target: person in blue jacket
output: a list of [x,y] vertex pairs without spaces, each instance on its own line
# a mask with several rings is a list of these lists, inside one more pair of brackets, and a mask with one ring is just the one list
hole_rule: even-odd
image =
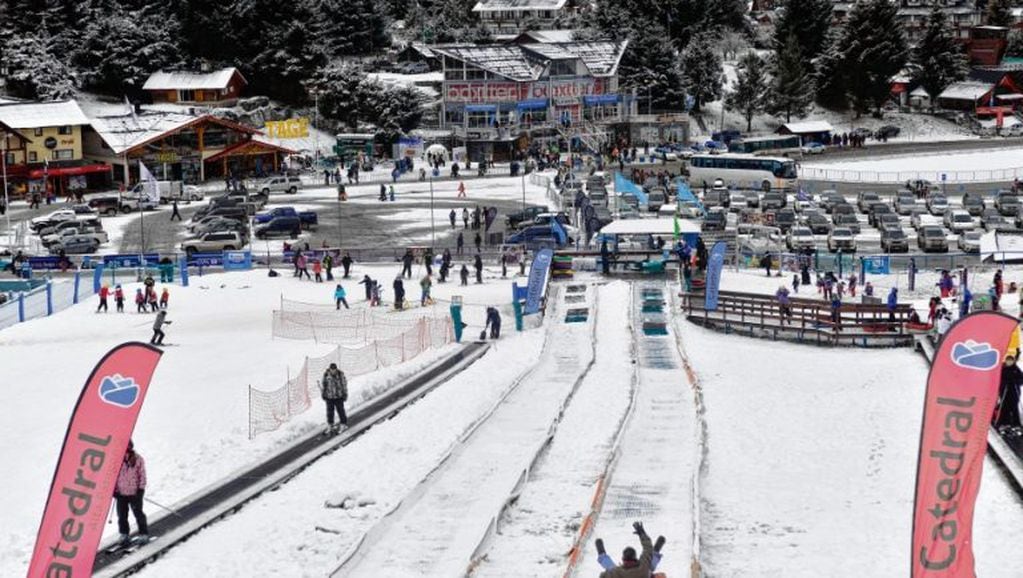
[[342,304],[347,309],[349,309],[349,306],[346,300],[346,292],[342,285],[338,284],[334,292],[334,297],[336,304],[336,309],[339,310]]
[[898,304],[898,292],[897,288],[893,287],[890,291],[887,298],[887,307],[889,314],[889,321],[894,322],[896,318],[895,314]]

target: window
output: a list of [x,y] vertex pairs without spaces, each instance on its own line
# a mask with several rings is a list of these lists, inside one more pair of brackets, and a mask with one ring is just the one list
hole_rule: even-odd
[[55,149],[52,154],[52,160],[72,160],[74,157],[74,151],[71,149]]
[[61,135],[68,135],[72,134],[72,128],[70,125],[67,125],[59,127],[58,132]]
[[43,134],[43,129],[41,128],[35,128],[34,131],[34,136],[42,136]]
[[556,60],[551,63],[550,70],[550,76],[572,76],[576,74],[575,66],[575,62],[570,60]]
[[482,80],[486,79],[486,71],[474,68],[467,68],[465,72],[465,80]]
[[184,102],[195,101],[195,91],[190,89],[183,89],[178,91],[178,102]]
[[36,151],[30,151],[28,157],[29,162],[38,162],[38,156]]

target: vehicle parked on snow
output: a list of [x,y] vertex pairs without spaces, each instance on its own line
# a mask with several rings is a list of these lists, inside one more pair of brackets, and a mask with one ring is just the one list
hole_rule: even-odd
[[943,218],[943,225],[954,233],[958,233],[976,228],[976,224],[970,214],[964,210],[956,210],[950,209],[945,211]]
[[966,253],[980,253],[980,241],[983,234],[979,231],[964,231],[958,235],[957,242],[957,247],[962,251]]
[[942,227],[936,226],[924,226],[919,229],[917,239],[919,248],[924,252],[948,252],[948,245],[945,231]]
[[314,211],[297,211],[292,207],[277,207],[268,211],[257,213],[254,217],[255,224],[263,224],[280,217],[295,217],[299,218],[303,229],[315,229],[318,223],[318,214]]
[[256,190],[268,195],[275,192],[281,192],[289,194],[296,194],[303,186],[301,179],[297,176],[276,176],[265,179],[255,187]]
[[267,222],[261,224],[256,227],[254,234],[257,239],[266,239],[276,237],[288,237],[292,239],[297,239],[301,233],[302,229],[302,223],[299,217],[295,216],[283,216],[273,218]]
[[833,253],[840,250],[844,252],[855,252],[857,248],[855,236],[850,229],[842,227],[835,227],[828,233],[827,242],[828,251]]
[[240,249],[246,244],[243,239],[240,233],[232,231],[219,231],[205,234],[197,238],[187,240],[181,243],[181,248],[189,258],[196,253],[213,253]]
[[789,250],[794,250],[816,249],[816,242],[813,233],[809,227],[803,226],[795,226],[790,229],[786,237],[786,244]]
[[904,231],[900,228],[893,228],[886,228],[881,231],[880,243],[882,252],[887,253],[905,253],[909,251],[909,244],[908,237]]

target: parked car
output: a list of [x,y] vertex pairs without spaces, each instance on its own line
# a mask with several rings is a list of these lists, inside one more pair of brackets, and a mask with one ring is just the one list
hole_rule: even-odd
[[666,193],[663,188],[654,188],[649,191],[647,195],[647,210],[650,212],[659,212],[660,208],[666,203]]
[[620,205],[630,207],[634,209],[638,212],[639,210],[639,200],[637,196],[633,194],[629,193],[625,193],[620,195]]
[[882,252],[887,253],[904,253],[909,251],[909,245],[908,238],[904,231],[900,228],[886,228],[881,231],[880,243]]
[[901,227],[901,221],[898,215],[894,213],[886,213],[878,215],[875,219],[875,227],[879,229],[884,229],[894,227]]
[[703,211],[699,205],[692,201],[687,201],[681,200],[676,202],[676,215],[682,218],[696,219],[703,215]]
[[261,182],[256,188],[256,190],[268,195],[274,192],[282,192],[290,194],[296,194],[303,186],[301,179],[296,176],[278,176],[268,178]]
[[280,217],[296,217],[300,219],[302,228],[307,229],[315,228],[318,223],[318,214],[314,211],[297,211],[292,207],[277,207],[268,211],[257,213],[254,217],[255,224],[263,224]]
[[981,216],[981,226],[987,231],[1010,230],[1014,228],[1014,223],[1010,221],[1000,214],[997,209],[993,207],[988,207]]
[[986,207],[984,199],[980,194],[974,193],[964,193],[962,200],[963,209],[967,211],[972,216],[980,216],[983,214]]
[[831,228],[831,224],[825,215],[817,212],[812,212],[807,214],[804,222],[805,226],[809,227],[814,234],[827,234]]
[[821,154],[825,152],[826,148],[824,145],[818,142],[809,142],[801,147],[800,149],[803,154],[808,154],[812,155]]
[[730,208],[731,194],[726,188],[714,188],[704,193],[703,198],[703,203],[705,207],[709,209],[713,207],[723,207],[726,209]]
[[297,239],[301,233],[302,227],[302,221],[296,216],[284,216],[274,218],[269,221],[259,225],[255,229],[254,236],[258,239],[266,239],[274,237],[288,237],[292,239]]
[[509,237],[504,241],[508,244],[523,245],[530,249],[545,247],[555,248],[559,245],[558,240],[551,226],[531,226],[520,230]]
[[831,213],[833,216],[842,214],[846,214],[856,216],[856,210],[854,206],[846,203],[842,203],[832,207]]
[[247,222],[249,215],[246,208],[239,206],[222,206],[213,209],[204,216],[218,216],[236,220],[242,222]]
[[536,206],[530,206],[515,212],[509,214],[504,218],[508,229],[513,229],[517,228],[522,224],[532,222],[535,217],[540,214],[550,212],[548,205],[538,205]]
[[121,201],[119,196],[113,195],[105,195],[103,196],[95,197],[88,200],[88,205],[100,214],[108,216],[114,216],[121,211]]
[[[158,190],[159,202],[165,203],[174,198],[182,198],[183,183],[180,181],[174,181],[163,180],[156,181]],[[147,196],[146,182],[140,182],[122,195],[131,198],[142,198]]]
[[786,207],[787,203],[787,199],[785,194],[781,192],[773,192],[766,192],[761,200],[761,208],[765,211],[772,209],[782,209]]
[[897,195],[894,201],[894,208],[896,213],[900,215],[911,215],[913,208],[917,206],[915,195],[909,192],[904,191],[900,191]]
[[588,195],[591,204],[595,207],[608,207],[609,203],[609,197],[606,190],[595,190],[588,193]]
[[878,220],[881,215],[888,214],[894,215],[894,211],[889,205],[878,202],[870,206],[868,216],[868,224],[875,227],[878,227]]
[[745,195],[746,206],[750,208],[759,208],[760,204],[760,196],[758,192],[754,191],[748,191],[744,193]]
[[143,194],[136,194],[132,195],[124,194],[120,198],[120,208],[123,213],[127,213],[139,211],[141,206],[141,211],[152,210],[156,210],[160,203],[151,199]]
[[941,227],[935,226],[924,226],[919,229],[917,239],[919,248],[924,252],[948,252],[948,247],[945,230]]
[[741,191],[735,190],[730,192],[730,197],[729,210],[733,212],[738,212],[745,208],[748,208],[747,199],[747,195]]
[[983,234],[979,231],[964,231],[958,235],[957,244],[960,251],[967,253],[980,253],[980,241]]
[[41,240],[44,246],[49,246],[55,243],[61,243],[71,237],[90,237],[95,239],[98,244],[104,244],[108,242],[109,238],[106,232],[102,230],[94,230],[84,227],[66,227],[52,234],[41,237]]
[[901,130],[900,127],[892,125],[884,125],[875,131],[874,136],[875,139],[879,140],[896,137],[898,136]]
[[940,226],[941,222],[939,218],[924,211],[917,211],[912,214],[910,220],[911,226],[918,231],[925,226]]
[[196,253],[211,253],[241,249],[246,244],[242,238],[241,234],[237,232],[227,231],[219,231],[205,234],[197,238],[185,240],[181,245],[181,249],[190,257]]
[[857,197],[857,205],[860,212],[866,214],[869,212],[871,205],[882,202],[877,192],[869,191],[861,191]]
[[722,231],[726,229],[727,219],[724,209],[716,207],[709,210],[705,216],[702,225],[702,230],[707,231],[715,230]]
[[790,209],[782,209],[774,212],[774,226],[780,229],[781,232],[786,232],[796,224],[796,214]]
[[835,227],[828,233],[827,242],[827,247],[830,252],[836,252],[840,250],[844,252],[856,252],[856,243],[855,236],[850,229],[842,227]]
[[54,225],[61,222],[76,219],[76,213],[70,209],[60,209],[49,213],[46,215],[31,219],[30,226],[33,230],[37,231],[46,227]]
[[90,254],[95,253],[98,249],[100,244],[98,240],[91,236],[81,235],[64,237],[56,242],[50,244],[48,248],[50,253],[54,255],[60,254],[62,251],[67,254]]
[[786,244],[789,249],[794,251],[804,249],[816,249],[816,242],[813,233],[809,227],[803,226],[797,226],[790,229],[786,237]]
[[840,205],[847,204],[847,201],[845,197],[836,191],[832,190],[825,190],[820,193],[819,198],[819,205],[830,214],[835,206]]
[[927,210],[933,215],[938,216],[942,216],[949,207],[948,199],[944,195],[938,194],[931,194],[926,201]]
[[999,192],[995,199],[994,206],[1002,216],[1016,216],[1019,212],[1020,203],[1018,196],[1010,192]]
[[858,217],[854,214],[837,214],[833,216],[833,222],[835,226],[840,227],[848,228],[855,234],[860,234],[861,228]]
[[963,231],[972,230],[977,226],[969,213],[964,210],[956,210],[950,209],[945,211],[943,218],[943,225],[954,233],[958,233]]

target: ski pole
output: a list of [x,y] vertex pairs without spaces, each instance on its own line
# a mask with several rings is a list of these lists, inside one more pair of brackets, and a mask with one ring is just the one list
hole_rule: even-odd
[[152,500],[147,497],[142,498],[147,502],[148,502],[172,514],[181,518],[185,518],[176,511],[157,502]]

